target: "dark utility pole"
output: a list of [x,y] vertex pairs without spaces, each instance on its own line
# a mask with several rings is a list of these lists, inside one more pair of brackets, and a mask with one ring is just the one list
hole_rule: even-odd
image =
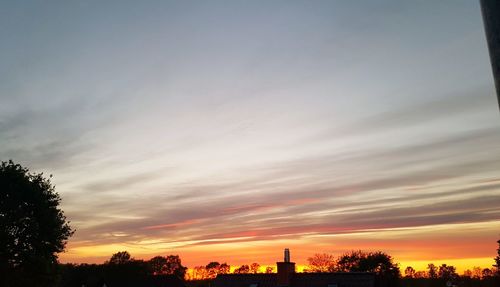
[[500,0],[480,0],[481,8],[488,46],[493,73],[499,107],[500,109]]

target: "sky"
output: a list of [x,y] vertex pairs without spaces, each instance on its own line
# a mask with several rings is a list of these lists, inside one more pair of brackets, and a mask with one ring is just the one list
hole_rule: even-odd
[[282,259],[282,250],[290,247],[293,261],[305,265],[309,256],[323,252],[338,255],[351,250],[385,251],[404,267],[410,265],[422,270],[428,262],[454,264],[460,269],[474,266],[491,267],[500,235],[500,119],[478,1],[274,1],[63,1],[5,1],[0,4],[0,160],[12,159],[34,171],[53,175],[52,181],[62,199],[61,206],[76,232],[59,258],[63,262],[102,262],[118,251],[127,250],[136,258],[148,259],[156,255],[179,254],[185,265],[192,266],[218,261],[235,265],[254,262],[271,264]]

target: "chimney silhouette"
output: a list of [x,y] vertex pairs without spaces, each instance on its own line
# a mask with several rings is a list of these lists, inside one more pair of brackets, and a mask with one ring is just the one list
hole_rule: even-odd
[[294,262],[290,262],[290,252],[288,248],[287,247],[284,251],[284,262],[277,262],[277,283],[278,287],[283,287],[290,286],[290,282],[292,277],[295,272],[295,264]]
[[285,248],[284,253],[284,262],[290,262],[290,252],[288,248]]

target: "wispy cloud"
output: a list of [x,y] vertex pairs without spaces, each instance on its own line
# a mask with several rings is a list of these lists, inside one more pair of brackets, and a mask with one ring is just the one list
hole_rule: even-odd
[[[370,239],[381,247],[393,248],[398,257],[413,251],[392,241],[390,234],[407,243],[417,232],[422,242],[430,243],[437,236],[447,236],[439,228],[456,231],[470,223],[482,226],[478,236],[465,243],[476,246],[497,235],[492,230],[498,227],[500,144],[500,128],[478,3],[467,1],[451,4],[434,4],[432,13],[421,3],[285,3],[259,3],[120,3],[120,12],[112,4],[90,3],[28,8],[23,3],[7,4],[0,11],[0,26],[14,28],[0,31],[5,43],[0,49],[0,96],[0,159],[15,159],[33,170],[52,173],[66,214],[77,230],[64,260],[95,259],[125,247],[141,253],[182,252],[192,259],[242,250],[241,259],[256,254],[267,256],[285,243],[304,253],[322,249],[339,251],[351,244],[368,245]],[[460,242],[445,248],[448,256]]]

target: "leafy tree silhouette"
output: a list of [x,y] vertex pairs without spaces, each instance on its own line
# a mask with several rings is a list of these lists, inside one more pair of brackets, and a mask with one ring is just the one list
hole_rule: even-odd
[[345,272],[371,272],[376,274],[379,286],[389,286],[398,285],[397,281],[400,276],[400,271],[398,265],[393,262],[393,258],[389,255],[380,251],[374,252],[353,251],[339,257],[337,261],[337,270]]
[[195,280],[204,280],[208,278],[207,270],[205,266],[195,266],[193,269],[193,274],[192,279]]
[[427,267],[428,271],[428,277],[431,278],[436,278],[438,277],[437,268],[433,263],[429,263]]
[[482,269],[480,267],[474,266],[472,272],[471,271],[472,275],[471,273],[472,276],[470,277],[477,279],[481,279],[482,275]]
[[405,277],[408,278],[414,278],[415,274],[415,272],[416,272],[414,268],[410,266],[407,266],[405,270]]
[[167,260],[165,257],[161,256],[156,256],[152,258],[147,262],[150,270],[151,274],[155,275],[166,274],[166,270]]
[[187,270],[187,268],[182,265],[180,257],[177,255],[170,255],[168,256],[167,257],[167,274],[172,274],[182,279],[185,275]]
[[361,271],[360,268],[360,264],[362,260],[366,257],[366,254],[359,250],[360,251],[352,251],[349,253],[344,254],[339,257],[337,261],[337,267],[338,271],[345,272],[350,272]]
[[325,253],[321,254],[314,254],[314,256],[307,259],[308,263],[308,272],[317,272],[321,273],[326,272],[333,272],[335,269],[335,259],[333,255]]
[[217,274],[228,274],[230,271],[230,265],[229,265],[226,262],[222,263],[219,267],[219,273]]
[[491,269],[487,268],[483,269],[481,273],[481,277],[484,278],[492,277],[493,275],[493,271]]
[[463,275],[462,276],[466,278],[474,278],[473,275],[472,271],[469,269],[467,269],[463,271]]
[[457,278],[458,276],[456,272],[456,268],[453,266],[445,264],[441,264],[443,265],[439,266],[438,275],[439,278],[447,280],[452,280]]
[[256,263],[252,263],[250,266],[250,272],[254,274],[259,273],[260,265],[261,264]]
[[105,263],[109,264],[125,264],[134,259],[132,259],[130,254],[126,251],[121,251],[116,253],[115,253],[111,256],[110,260]]
[[266,268],[265,273],[268,274],[274,273],[274,267],[269,266],[267,267]]
[[215,278],[219,272],[220,266],[221,266],[219,262],[211,262],[205,266],[205,268],[207,271],[207,277],[211,279]]
[[183,279],[185,275],[187,268],[182,265],[180,257],[177,255],[169,255],[166,257],[160,256],[156,256],[150,259],[147,263],[149,267],[150,272],[154,275],[175,275],[181,279]]
[[234,270],[234,273],[239,274],[248,274],[250,271],[250,267],[247,265],[241,265],[240,267]]
[[495,264],[493,265],[496,269],[496,275],[500,277],[500,240],[497,241],[498,245],[497,252],[497,256],[493,259],[495,260]]
[[0,286],[53,286],[57,264],[57,253],[62,252],[69,238],[74,232],[59,206],[60,198],[50,180],[51,176],[45,178],[42,173],[36,174],[30,173],[28,169],[11,161],[1,163],[0,170]]
[[414,278],[418,278],[420,279],[427,278],[427,274],[426,271],[416,271],[414,275]]
[[226,263],[225,262],[221,264],[218,262],[214,261],[209,263],[205,266],[206,271],[206,275],[208,279],[214,279],[219,274],[228,274],[230,271],[230,266]]

